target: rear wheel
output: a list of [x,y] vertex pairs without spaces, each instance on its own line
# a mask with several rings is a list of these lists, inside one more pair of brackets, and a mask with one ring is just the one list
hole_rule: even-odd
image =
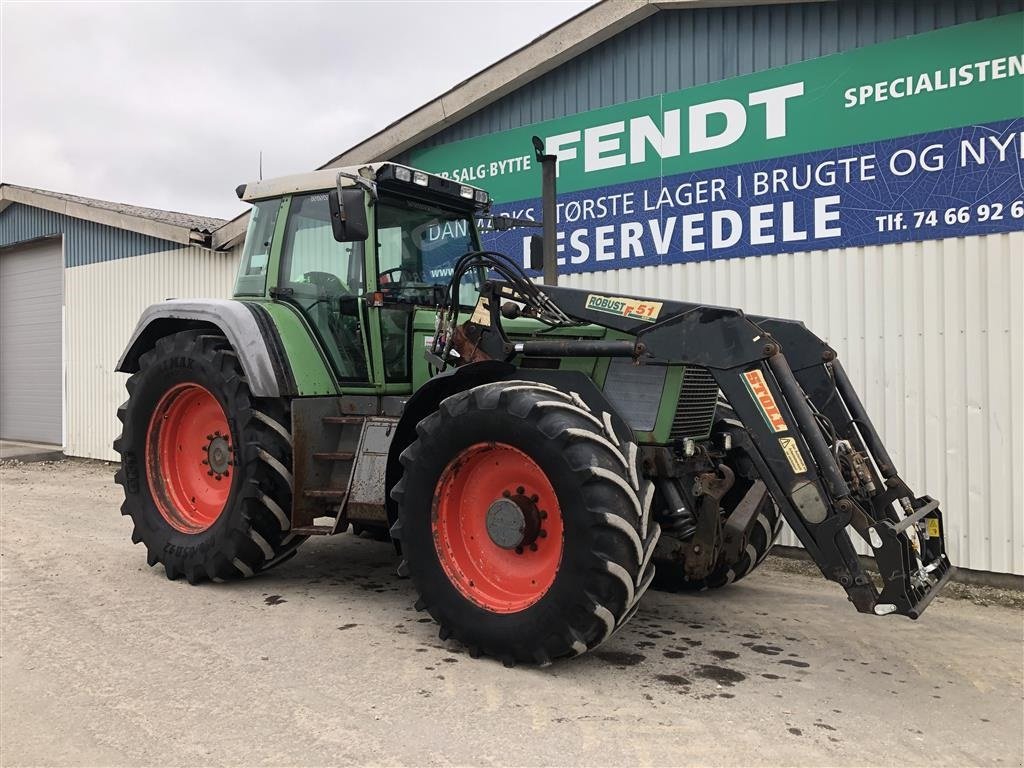
[[514,381],[483,385],[450,397],[417,426],[418,438],[400,457],[404,472],[392,495],[398,504],[398,521],[392,532],[401,542],[406,568],[421,596],[416,607],[427,610],[441,624],[441,637],[455,636],[475,654],[484,653],[507,662],[546,662],[595,648],[631,617],[654,575],[650,560],[660,529],[649,517],[654,487],[639,474],[636,444],[615,434],[606,415],[592,412],[577,395],[532,382]]
[[253,399],[236,356],[224,336],[189,330],[159,339],[154,348],[140,357],[140,370],[128,379],[129,400],[117,411],[124,430],[113,446],[121,455],[121,467],[115,477],[126,493],[121,512],[134,521],[133,541],[145,544],[149,565],[162,564],[169,579],[185,577],[192,583],[249,576],[287,558],[304,538],[290,535],[291,473],[291,446],[289,405],[286,399]]

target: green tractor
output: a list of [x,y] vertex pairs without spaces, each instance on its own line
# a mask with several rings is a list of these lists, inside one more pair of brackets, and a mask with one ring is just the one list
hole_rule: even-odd
[[[232,300],[170,300],[147,308],[116,369],[126,373],[129,399],[119,410],[123,512],[134,520],[133,542],[145,544],[149,563],[191,583],[251,577],[291,557],[307,537],[354,531],[393,541],[400,575],[410,577],[419,595],[416,605],[473,653],[538,665],[596,648],[629,620],[652,582],[677,591],[720,588],[749,575],[765,558],[786,519],[826,578],[840,583],[859,612],[917,617],[951,575],[937,501],[913,493],[900,478],[833,350],[797,322],[745,315],[739,310],[537,284],[516,259],[481,249],[478,227],[535,224],[493,217],[486,191],[390,162],[255,182],[237,191],[253,208]],[[537,151],[544,172],[545,236],[534,238],[531,265],[554,281],[554,159]],[[871,547],[881,574],[875,579],[863,570],[848,533],[849,526]]]

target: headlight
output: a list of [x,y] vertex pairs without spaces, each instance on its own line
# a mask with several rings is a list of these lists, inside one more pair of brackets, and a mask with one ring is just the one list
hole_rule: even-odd
[[470,200],[474,199],[474,189],[468,186],[462,185],[460,188],[460,196]]
[[483,190],[475,190],[475,199],[477,203],[484,204],[488,202],[489,197],[487,192]]
[[406,182],[410,182],[412,178],[412,171],[406,167],[396,166],[394,170],[395,178],[400,181]]
[[412,175],[412,181],[416,184],[422,186],[428,186],[429,182],[428,174],[420,171],[414,171]]

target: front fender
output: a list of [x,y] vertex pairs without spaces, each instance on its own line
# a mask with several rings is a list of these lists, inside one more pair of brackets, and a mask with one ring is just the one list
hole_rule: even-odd
[[444,399],[461,391],[496,381],[514,379],[549,384],[564,392],[577,394],[596,414],[608,412],[615,434],[622,440],[634,440],[634,432],[589,376],[578,371],[518,368],[508,363],[497,361],[486,361],[465,365],[435,377],[424,384],[407,402],[391,443],[385,478],[387,513],[390,526],[397,520],[397,506],[390,496],[390,491],[401,477],[402,469],[398,456],[416,439],[416,425],[437,409]]
[[218,330],[226,337],[237,355],[251,391],[256,397],[279,397],[292,393],[288,382],[293,380],[288,362],[270,328],[261,323],[255,309],[244,302],[218,299],[180,300],[175,299],[152,305],[144,311],[128,344],[114,370],[131,374],[139,370],[139,357],[153,347],[159,338],[184,330],[206,327]]

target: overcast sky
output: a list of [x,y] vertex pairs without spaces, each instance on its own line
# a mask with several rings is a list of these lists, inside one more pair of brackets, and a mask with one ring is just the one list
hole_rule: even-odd
[[0,3],[0,176],[6,182],[136,204],[229,218],[242,211],[233,188],[256,177],[261,149],[265,177],[312,169],[592,4],[592,0],[437,2],[233,3],[15,3]]

